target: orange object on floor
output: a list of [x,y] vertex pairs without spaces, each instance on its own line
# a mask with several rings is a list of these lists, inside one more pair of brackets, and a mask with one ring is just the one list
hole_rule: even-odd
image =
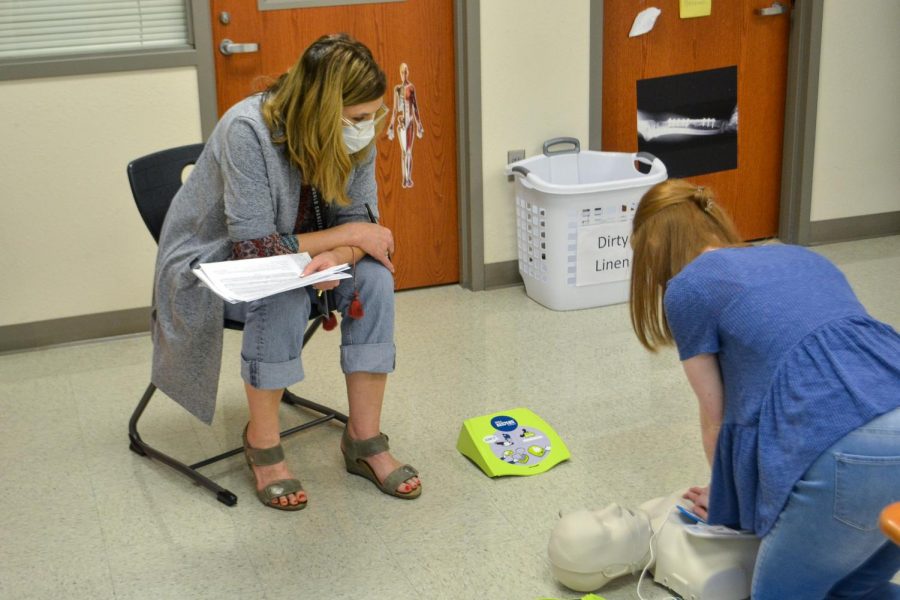
[[885,535],[895,543],[900,545],[900,502],[896,502],[887,506],[881,513],[879,521],[880,526]]

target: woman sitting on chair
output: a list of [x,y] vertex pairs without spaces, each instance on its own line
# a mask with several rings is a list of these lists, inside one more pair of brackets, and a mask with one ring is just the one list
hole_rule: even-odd
[[343,34],[322,37],[307,49],[296,64],[265,91],[237,103],[220,119],[193,171],[172,202],[163,227],[156,268],[152,330],[154,344],[153,383],[207,424],[213,417],[220,366],[224,318],[244,323],[240,369],[249,406],[249,421],[244,432],[245,455],[255,477],[258,497],[269,507],[294,511],[306,507],[307,495],[286,465],[280,443],[279,407],[284,389],[305,377],[299,355],[314,296],[306,287],[251,302],[229,305],[201,285],[190,269],[196,263],[306,252],[313,257],[304,275],[346,262],[355,265],[354,278],[317,284],[319,290],[333,289],[337,309],[345,316],[341,323],[341,360],[349,402],[349,420],[340,445],[349,471],[372,480],[384,493],[411,500],[422,490],[416,470],[395,460],[388,450],[387,437],[380,433],[380,418],[387,376],[395,365],[392,231],[370,221],[369,207],[377,208],[374,137],[385,116],[385,76],[365,46]]
[[687,378],[699,401],[702,442],[713,471],[709,488],[692,488],[685,497],[693,501],[697,513],[711,522],[752,531],[762,538],[751,587],[753,599],[900,598],[900,588],[889,582],[900,567],[900,548],[884,538],[878,530],[879,511],[900,495],[900,337],[890,326],[871,318],[857,299],[842,273],[824,257],[803,248],[787,245],[751,246],[743,243],[731,221],[706,189],[681,180],[670,180],[652,187],[640,202],[633,224],[634,261],[631,302],[632,323],[640,342],[650,350],[675,341]]

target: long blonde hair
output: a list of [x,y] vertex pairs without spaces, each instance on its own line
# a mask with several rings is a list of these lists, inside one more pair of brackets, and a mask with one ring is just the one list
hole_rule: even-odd
[[731,218],[715,201],[711,190],[679,179],[671,179],[653,186],[641,199],[634,218],[631,241],[634,252],[631,285],[630,309],[632,325],[641,344],[654,352],[659,346],[672,344],[673,339],[662,305],[663,298],[669,281],[708,247],[724,247],[744,245]]
[[291,160],[298,165],[305,181],[315,186],[327,201],[346,205],[351,201],[346,195],[346,185],[353,166],[363,160],[372,149],[372,143],[351,156],[343,143],[341,119],[343,108],[373,101],[383,96],[386,89],[386,77],[366,46],[345,34],[334,34],[321,37],[308,48],[293,67],[277,79],[264,93],[262,113],[275,143],[284,143]]

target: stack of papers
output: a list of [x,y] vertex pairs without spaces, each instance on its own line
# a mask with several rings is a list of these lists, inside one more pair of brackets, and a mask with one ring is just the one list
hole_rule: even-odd
[[275,294],[325,281],[345,279],[352,276],[346,272],[350,268],[349,264],[341,264],[303,277],[302,272],[311,259],[308,253],[286,255],[199,264],[193,271],[203,284],[216,294],[228,302],[233,303],[254,301]]

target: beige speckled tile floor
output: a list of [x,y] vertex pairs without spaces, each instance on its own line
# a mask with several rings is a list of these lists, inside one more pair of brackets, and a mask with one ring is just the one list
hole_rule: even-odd
[[[546,558],[546,542],[560,510],[602,506],[614,501],[629,506],[707,479],[692,396],[673,351],[650,356],[633,338],[624,304],[574,312],[552,312],[531,301],[520,287],[475,293],[450,286],[399,293],[397,315],[398,370],[390,379],[383,426],[399,456],[421,469],[426,494],[414,503],[381,496],[370,483],[346,474],[338,450],[340,427],[329,425],[298,434],[285,443],[289,459],[310,493],[310,508],[295,514],[267,510],[256,502],[249,473],[239,455],[203,470],[241,498],[230,509],[168,469],[128,451],[127,421],[147,382],[151,348],[148,336],[128,337],[0,356],[0,406],[4,433],[0,438],[0,598],[178,599],[239,598],[493,600],[580,597],[553,581]],[[531,408],[553,426],[570,448],[573,459],[538,477],[488,479],[454,448],[463,419],[519,406]],[[238,370],[239,336],[228,333],[218,410],[212,427],[200,424],[163,396],[155,397],[141,423],[141,436],[190,462],[237,445],[246,416]],[[900,236],[816,247],[841,267],[873,315],[900,328]],[[304,354],[308,379],[293,389],[322,403],[346,410],[336,334],[318,333]],[[599,592],[609,600],[635,598],[636,577],[617,580]],[[644,583],[644,596],[663,599],[665,590]],[[285,422],[298,420],[285,408]]]

